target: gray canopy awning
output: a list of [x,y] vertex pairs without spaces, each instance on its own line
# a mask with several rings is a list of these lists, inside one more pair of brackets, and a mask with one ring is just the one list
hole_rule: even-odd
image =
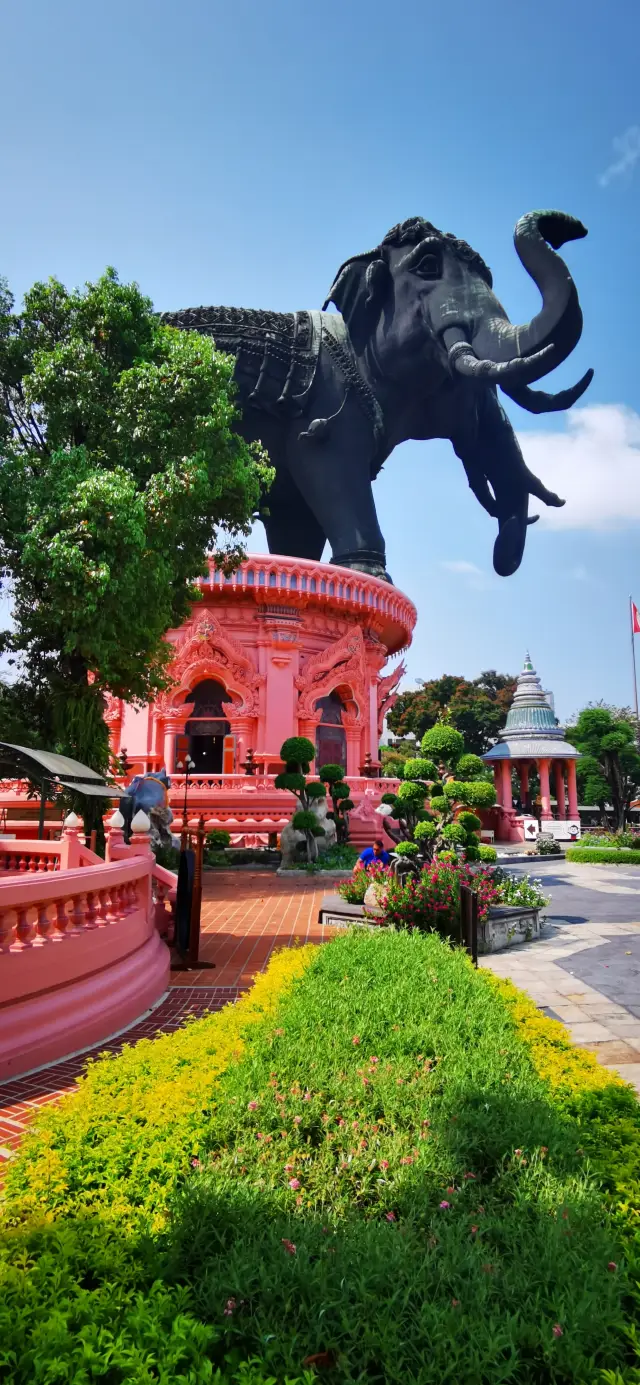
[[122,789],[107,783],[102,775],[69,757],[31,748],[0,742],[0,778],[23,776],[39,785],[52,784],[86,796],[116,799],[123,796]]

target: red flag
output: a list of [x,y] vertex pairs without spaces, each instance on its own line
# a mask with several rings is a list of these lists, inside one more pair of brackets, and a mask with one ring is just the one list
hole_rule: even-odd
[[637,606],[631,600],[632,630],[633,634],[640,634],[640,613]]

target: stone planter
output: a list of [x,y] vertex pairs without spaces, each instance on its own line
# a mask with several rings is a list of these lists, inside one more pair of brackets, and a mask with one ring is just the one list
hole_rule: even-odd
[[491,953],[537,939],[540,935],[541,927],[540,912],[539,908],[526,908],[519,906],[505,906],[491,910],[485,923],[479,927],[478,946],[479,954]]
[[373,881],[366,890],[363,903],[365,912],[370,915],[379,918],[383,918],[383,912],[379,900],[379,894],[380,886]]

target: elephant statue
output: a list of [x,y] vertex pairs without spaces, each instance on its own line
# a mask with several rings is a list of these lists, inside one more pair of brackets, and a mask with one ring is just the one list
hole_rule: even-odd
[[158,772],[135,776],[127,788],[124,795],[119,802],[119,807],[125,821],[124,838],[126,842],[130,841],[132,820],[140,809],[147,814],[151,822],[150,843],[153,850],[179,844],[178,839],[174,838],[170,831],[170,825],[173,820],[173,814],[168,805],[168,794],[171,784],[164,767]]
[[[324,835],[313,838],[316,849],[316,856],[325,854],[337,841],[337,830],[335,821],[328,817],[329,806],[325,797],[312,800],[310,807],[323,831]],[[282,856],[281,867],[292,867],[298,860],[301,864],[306,863],[306,836],[304,832],[295,830],[290,821],[282,830],[280,841]]]
[[567,409],[584,393],[593,376],[590,369],[574,387],[551,394],[530,387],[567,358],[581,336],[582,316],[573,279],[557,251],[565,242],[586,236],[586,228],[574,217],[558,211],[536,211],[521,217],[515,228],[515,246],[521,262],[540,290],[543,305],[529,324],[513,325],[493,291],[491,271],[471,246],[418,217],[397,224],[374,250],[349,258],[339,269],[322,311],[280,313],[207,306],[160,314],[162,323],[212,336],[219,349],[236,356],[234,375],[242,416],[239,428],[246,440],[263,442],[276,473],[263,516],[270,552],[319,561],[328,539],[334,563],[387,578],[385,546],[376,513],[371,483],[396,446],[407,439],[449,438],[463,465],[473,494],[498,523],[493,559],[496,572],[507,577],[519,567],[526,543],[529,495],[550,506],[564,504],[527,468],[513,429],[499,401],[497,386],[515,403],[535,414]]

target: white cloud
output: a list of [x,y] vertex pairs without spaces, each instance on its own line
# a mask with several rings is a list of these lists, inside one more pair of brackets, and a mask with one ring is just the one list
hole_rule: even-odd
[[485,572],[474,563],[464,560],[452,560],[448,561],[442,561],[440,565],[443,569],[464,579],[469,587],[475,590],[486,590],[494,585],[494,580],[491,575]]
[[529,510],[540,513],[540,526],[550,529],[612,530],[626,528],[640,522],[640,415],[623,405],[602,405],[573,410],[566,415],[566,430],[559,432],[525,432],[517,434],[528,466],[548,487],[566,500],[564,508],[551,508],[532,498]]
[[612,180],[631,172],[640,158],[640,125],[631,125],[621,135],[614,138],[612,142],[613,151],[616,157],[608,167],[599,177],[598,181],[601,187],[607,187]]

